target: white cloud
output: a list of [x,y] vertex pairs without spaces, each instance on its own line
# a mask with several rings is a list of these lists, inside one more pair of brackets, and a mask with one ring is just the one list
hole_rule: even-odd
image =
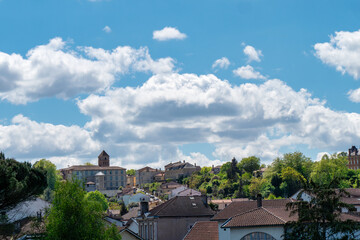
[[165,41],[174,39],[178,39],[181,40],[186,38],[187,36],[186,34],[182,33],[177,29],[172,27],[166,27],[161,30],[157,30],[153,32],[153,39],[160,41]]
[[104,32],[109,33],[112,31],[110,27],[109,26],[105,26],[103,29]]
[[260,57],[263,56],[261,50],[256,50],[253,46],[247,45],[244,49],[243,51],[246,56],[247,54],[248,60],[248,62],[255,61],[259,62],[261,61]]
[[349,100],[353,102],[358,103],[360,102],[360,88],[354,90],[350,90],[348,93],[348,96]]
[[[78,102],[81,112],[90,117],[91,121],[86,124],[86,129],[94,133],[94,138],[98,141],[106,144],[114,149],[121,146],[124,162],[126,158],[135,165],[143,161],[159,167],[166,162],[173,161],[181,156],[176,146],[180,144],[206,142],[215,146],[214,154],[215,160],[228,161],[234,156],[238,158],[254,155],[261,157],[263,161],[269,161],[281,154],[279,149],[305,143],[310,148],[325,148],[331,150],[338,150],[360,140],[360,134],[356,131],[360,126],[360,114],[337,112],[324,106],[325,103],[313,98],[306,90],[295,91],[280,80],[269,80],[259,85],[249,83],[233,86],[213,75],[177,74],[156,74],[140,87],[136,88],[117,88],[107,91],[104,96],[92,95]],[[209,166],[211,161],[201,154],[193,153],[183,159],[198,159],[193,161],[207,162]]]
[[81,93],[90,93],[103,91],[111,86],[120,74],[125,74],[131,71],[142,71],[156,73],[173,71],[174,65],[174,60],[170,58],[161,58],[157,60],[153,60],[150,55],[147,48],[134,49],[128,46],[118,47],[110,51],[99,48],[85,47],[78,47],[77,51],[69,50],[69,46],[60,38],[53,38],[48,44],[38,46],[28,51],[25,58],[17,54],[8,54],[0,51],[0,99],[8,101],[17,104],[24,104],[30,101],[35,101],[41,98],[48,97],[56,97],[66,99]]
[[240,77],[244,79],[266,79],[266,77],[260,74],[260,72],[255,71],[253,67],[249,65],[247,65],[238,68],[234,70],[233,71],[233,72],[235,75]]
[[99,143],[93,140],[91,133],[77,126],[73,126],[55,125],[47,123],[40,123],[33,121],[22,115],[17,115],[12,120],[11,125],[0,125],[0,149],[8,154],[21,158],[23,156],[34,158],[42,158],[48,156],[66,156],[75,154],[78,156],[91,154],[100,149]]
[[218,59],[213,63],[212,68],[214,69],[218,68],[223,69],[227,69],[229,67],[230,63],[231,62],[227,59],[229,58],[223,57],[219,59]]
[[329,157],[332,155],[327,152],[319,152],[317,155],[316,159],[314,160],[317,161],[321,161],[324,156],[327,155]]
[[345,31],[335,32],[335,36],[330,36],[330,42],[320,43],[315,44],[314,48],[316,52],[315,54],[322,62],[326,64],[334,67],[343,74],[347,73],[355,79],[358,79],[360,75],[360,30],[353,32],[349,32]]

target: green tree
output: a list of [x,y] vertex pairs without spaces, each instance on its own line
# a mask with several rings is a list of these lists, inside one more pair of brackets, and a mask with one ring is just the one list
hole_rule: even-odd
[[86,199],[90,201],[95,201],[99,203],[100,203],[101,206],[103,211],[106,211],[108,208],[108,203],[104,195],[100,192],[96,190],[97,191],[89,192],[86,195]]
[[1,152],[0,161],[0,209],[5,210],[13,207],[20,202],[27,200],[32,197],[41,194],[47,186],[46,176],[46,172],[41,169],[37,169],[31,166],[31,164],[27,162],[19,162],[14,159],[5,159],[5,155]]
[[54,164],[50,161],[45,159],[41,159],[34,164],[34,168],[41,169],[45,170],[46,171],[47,185],[48,185],[46,189],[44,191],[43,196],[46,201],[52,201],[53,195],[53,191],[55,190],[55,186],[56,182],[60,180],[61,178],[59,174],[57,172],[55,164]]
[[251,182],[249,186],[249,190],[250,196],[251,197],[254,199],[256,198],[258,194],[260,194],[264,197],[267,197],[270,193],[272,187],[270,183],[269,183],[267,179],[259,178],[252,178]]
[[[317,239],[321,240],[334,239],[359,239],[359,236],[355,236],[356,232],[360,230],[360,223],[349,220],[342,221],[340,217],[342,209],[348,209],[348,211],[355,211],[355,206],[341,202],[341,198],[349,194],[344,190],[335,188],[339,184],[337,179],[335,179],[329,183],[321,184],[310,181],[309,183],[303,182],[304,186],[303,190],[298,194],[297,201],[291,202],[287,204],[287,208],[291,211],[291,215],[297,215],[299,220],[288,223],[285,227],[286,231],[284,237],[289,240],[302,239]],[[305,193],[311,196],[310,201],[305,201],[301,198],[303,193]]]
[[134,169],[130,169],[126,171],[126,174],[130,176],[135,176],[136,172]]
[[81,186],[80,182],[76,180],[68,181],[59,182],[56,187],[53,202],[48,216],[45,221],[47,234],[46,239],[57,240],[67,239],[70,240],[76,239],[80,240],[101,239],[119,239],[118,233],[113,226],[106,228],[105,223],[102,218],[103,209],[100,203],[96,201],[89,201],[86,197],[86,193]]
[[254,156],[250,156],[252,157],[243,158],[238,164],[238,168],[241,170],[244,170],[245,172],[250,173],[252,174],[255,170],[259,170],[260,168],[260,159]]
[[340,179],[340,184],[342,179],[343,180],[347,178],[348,169],[347,165],[348,161],[347,156],[345,156],[341,154],[334,154],[329,157],[328,155],[324,155],[320,161],[315,163],[315,165],[311,174],[311,179],[315,182],[319,184],[321,183],[326,184],[328,184],[334,180],[332,179]]

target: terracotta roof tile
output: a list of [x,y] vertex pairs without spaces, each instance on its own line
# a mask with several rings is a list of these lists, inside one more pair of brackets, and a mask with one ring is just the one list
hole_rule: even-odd
[[217,240],[219,239],[218,226],[217,222],[209,221],[199,221],[194,224],[194,225],[184,238],[183,240]]
[[286,223],[287,222],[272,213],[266,209],[262,207],[260,208],[256,208],[241,214],[235,216],[229,219],[222,227],[239,227],[260,226],[282,225]]
[[[233,202],[213,217],[212,220],[218,221],[219,220],[226,220],[234,216],[248,211],[252,209],[257,208],[257,201],[254,201],[251,200],[247,201],[241,201]],[[263,207],[285,207],[288,202],[293,201],[289,199],[277,199],[275,200],[264,200],[262,201]]]

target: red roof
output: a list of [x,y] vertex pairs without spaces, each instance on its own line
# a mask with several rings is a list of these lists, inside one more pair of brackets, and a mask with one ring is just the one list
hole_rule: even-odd
[[[239,214],[244,213],[252,209],[257,208],[257,201],[250,200],[248,201],[239,201],[233,202],[213,217],[212,220],[218,221],[219,220],[226,220],[234,216]],[[274,200],[262,200],[262,203],[263,207],[286,207],[287,203],[293,201],[290,199],[278,199]]]
[[217,222],[207,221],[199,221],[194,224],[194,225],[184,238],[183,240],[217,240],[219,239],[218,226]]

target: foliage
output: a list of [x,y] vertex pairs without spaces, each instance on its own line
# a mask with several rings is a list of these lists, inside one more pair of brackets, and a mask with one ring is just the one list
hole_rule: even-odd
[[46,226],[47,234],[46,239],[58,240],[65,239],[71,240],[74,239],[84,240],[91,239],[119,239],[115,230],[111,227],[107,229],[103,220],[102,219],[102,214],[103,210],[100,203],[96,201],[89,201],[86,197],[86,193],[82,187],[80,187],[80,182],[76,180],[70,181],[58,182],[55,191],[53,203],[49,214],[46,219]]
[[[356,222],[348,220],[346,221],[341,221],[340,217],[342,208],[348,209],[348,211],[356,211],[355,206],[341,202],[341,198],[349,195],[344,189],[336,189],[339,180],[335,179],[329,183],[321,184],[310,181],[309,183],[303,182],[304,186],[303,190],[298,194],[297,201],[293,202],[287,204],[287,208],[291,210],[292,215],[298,215],[298,221],[291,222],[286,225],[285,238],[290,240],[295,239],[347,239],[358,239],[359,236],[355,236],[356,231],[360,230],[360,224]],[[303,193],[307,194],[311,197],[309,201],[305,201],[301,198]]]
[[53,192],[55,189],[55,185],[57,181],[60,181],[61,177],[57,171],[56,168],[55,164],[54,164],[50,161],[45,159],[41,159],[35,163],[33,167],[38,169],[42,169],[46,171],[47,187],[44,191],[43,196],[44,199],[51,202],[53,198]]
[[136,172],[134,169],[130,169],[126,171],[126,174],[130,176],[135,176]]
[[24,201],[34,196],[41,194],[47,186],[46,175],[46,171],[32,167],[30,163],[26,162],[21,163],[13,159],[5,158],[5,154],[1,153],[0,158],[0,209],[3,210],[8,209],[13,207],[20,202]]
[[311,174],[311,178],[314,182],[318,183],[322,183],[329,184],[334,178],[341,179],[346,179],[348,170],[347,165],[348,161],[347,156],[344,156],[340,154],[334,154],[329,157],[328,155],[324,155],[320,161],[316,163],[315,164],[313,171]]
[[95,201],[99,203],[100,203],[101,206],[104,212],[105,211],[108,209],[108,203],[104,195],[100,192],[96,190],[97,191],[89,192],[86,195],[86,199],[90,201]]
[[129,210],[134,207],[139,207],[139,203],[135,202],[130,202],[132,203],[128,204],[127,209]]
[[243,158],[238,164],[238,168],[241,170],[244,170],[245,172],[250,173],[252,174],[255,170],[259,170],[260,168],[260,159],[254,156],[250,156],[252,157]]
[[270,183],[265,179],[261,178],[253,178],[250,183],[249,188],[250,197],[254,199],[256,198],[258,194],[260,194],[264,197],[267,197],[270,193],[271,187],[272,187]]
[[92,166],[93,166],[95,165],[89,162],[87,162],[83,165]]

